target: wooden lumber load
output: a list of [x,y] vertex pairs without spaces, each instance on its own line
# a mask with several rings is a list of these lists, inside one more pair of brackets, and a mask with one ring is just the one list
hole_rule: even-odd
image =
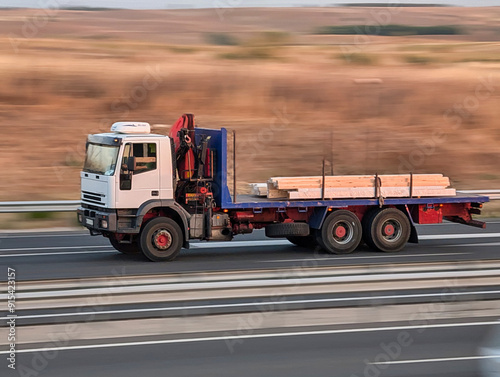
[[268,187],[267,183],[249,183],[250,191],[252,196],[266,197],[268,193]]
[[[420,197],[449,196],[456,196],[456,191],[450,187],[450,179],[440,174],[419,174],[407,175],[379,175],[325,176],[323,188],[323,177],[319,176],[307,177],[271,177],[267,183],[267,197],[271,199],[321,199],[324,195],[324,199],[360,198]],[[260,184],[259,189],[260,196],[263,196],[264,185]]]

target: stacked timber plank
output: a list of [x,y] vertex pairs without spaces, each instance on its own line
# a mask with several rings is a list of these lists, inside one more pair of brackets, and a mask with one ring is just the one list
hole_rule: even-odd
[[252,195],[263,196],[272,199],[321,199],[324,195],[324,199],[359,198],[421,197],[448,196],[456,196],[456,191],[450,187],[450,179],[440,174],[418,174],[408,175],[379,175],[326,176],[323,183],[323,177],[319,176],[311,177],[273,177],[265,184],[252,184]]

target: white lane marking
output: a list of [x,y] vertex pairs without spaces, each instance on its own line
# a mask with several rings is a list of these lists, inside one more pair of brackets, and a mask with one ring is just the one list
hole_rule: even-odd
[[[287,246],[292,244],[286,240],[259,240],[257,241],[246,241],[222,242],[192,243],[189,248],[196,249],[225,248],[272,246]],[[462,234],[426,235],[420,236],[419,239],[424,240],[453,239],[480,238],[487,238],[500,237],[500,233],[488,233],[486,234]],[[63,246],[59,247],[19,248],[0,249],[0,252],[32,251],[55,250],[69,250],[91,248],[110,248],[109,252],[113,252],[111,246]],[[26,256],[43,255],[54,255],[59,254],[63,255],[70,254],[75,254],[75,252],[47,253],[25,254],[18,254],[0,255],[0,257]],[[388,256],[378,256],[372,258],[384,258],[405,257],[409,255],[392,255]],[[334,258],[337,259],[353,258],[360,259],[373,257],[346,257],[342,258]],[[425,256],[438,255],[438,254],[421,254],[417,256]],[[91,253],[94,251],[85,251],[84,253]],[[102,253],[103,251],[96,251]]]
[[18,248],[4,249],[0,249],[0,251],[6,251],[10,252],[15,251],[26,251],[47,250],[62,250],[75,249],[96,248],[111,248],[111,246],[108,246],[97,245],[93,246],[69,246],[63,247],[65,246],[59,247],[41,247],[35,248],[37,247],[29,248]]
[[21,257],[42,256],[64,255],[86,254],[103,253],[115,253],[115,250],[96,250],[92,251],[79,251],[69,252],[70,253],[63,252],[45,253],[45,252],[39,253],[35,253],[13,254],[8,254],[6,255],[0,254],[0,258],[5,257]]
[[[340,257],[334,256],[328,257],[314,258],[292,259],[275,260],[263,261],[256,261],[262,263],[274,263],[285,262],[308,261],[318,261],[329,260],[334,261],[338,260],[342,260],[373,259],[395,258],[406,257],[416,257],[439,256],[445,256],[468,255],[472,253],[466,252],[460,253],[449,253],[415,254],[393,254],[385,255],[363,256],[357,256],[357,255],[350,257]],[[452,246],[451,244],[446,246]]]
[[[219,248],[264,246],[279,246],[292,245],[288,240],[256,240],[254,241],[245,241],[223,242],[201,242],[191,243],[190,248]],[[500,233],[478,233],[476,234],[453,234],[431,235],[423,235],[419,236],[419,240],[431,240],[454,239],[483,238],[500,238]],[[72,246],[50,247],[15,248],[4,249],[0,249],[0,251],[24,251],[47,250],[67,250],[87,248],[96,248],[109,247],[105,246],[93,245],[95,246]]]
[[257,241],[245,241],[223,242],[218,242],[194,243],[190,244],[190,248],[194,249],[203,248],[220,248],[243,247],[268,246],[282,246],[293,245],[287,240],[259,240]]
[[[195,249],[200,248],[213,248],[234,247],[257,246],[268,246],[287,245],[291,245],[290,241],[284,240],[263,240],[259,241],[243,241],[225,242],[221,242],[191,243],[189,247]],[[40,247],[18,248],[0,249],[0,252],[31,251],[56,250],[69,250],[90,248],[107,248],[114,249],[110,246],[104,245],[95,245],[93,246],[71,246],[49,247]]]
[[[10,239],[27,238],[36,238],[51,237],[49,238],[58,237],[86,237],[90,235],[87,233],[79,233],[57,234],[50,234],[50,232],[45,233],[41,234],[22,234],[24,233],[12,234],[2,235],[1,231],[0,234],[0,240]],[[31,231],[30,233],[35,233]]]
[[490,243],[481,243],[463,244],[445,245],[440,245],[436,247],[470,247],[483,246],[481,247],[488,246],[500,246],[500,242],[492,242]]
[[[308,336],[353,333],[364,333],[382,331],[393,331],[423,329],[462,327],[481,326],[498,325],[498,321],[488,321],[484,322],[452,323],[425,325],[415,325],[368,328],[326,330],[302,331],[282,333],[273,333],[238,335],[233,335],[193,338],[158,340],[129,342],[84,345],[74,346],[52,347],[29,349],[16,349],[16,353],[28,353],[57,351],[70,350],[97,349],[118,347],[168,344],[183,343],[187,343],[228,340],[233,340],[281,337]],[[2,355],[11,353],[8,349],[7,351],[0,351]]]
[[[272,305],[306,304],[317,303],[375,300],[386,299],[419,298],[454,296],[483,295],[496,294],[500,294],[500,290],[494,291],[457,292],[443,293],[414,294],[396,295],[365,296],[357,297],[350,297],[336,298],[320,299],[298,300],[280,301],[249,302],[230,304],[196,305],[188,306],[166,307],[136,309],[108,310],[89,312],[79,312],[61,313],[26,315],[18,315],[16,319],[34,319],[60,317],[112,314],[138,313],[162,311],[188,310],[205,309],[244,307],[248,307]],[[10,317],[0,317],[0,320],[8,320]]]
[[[231,247],[235,248],[240,247],[276,246],[291,245],[290,241],[284,240],[272,240],[268,241],[246,241],[224,242],[194,243],[190,244],[190,249],[226,248]],[[0,258],[5,257],[21,257],[42,256],[65,255],[83,254],[102,253],[113,253],[116,251],[110,246],[110,250],[85,251],[57,252],[22,253],[6,254],[0,254]],[[108,248],[108,246],[74,246],[70,247],[54,247],[32,248],[2,249],[0,249],[0,252],[5,251],[25,251],[48,250],[67,250],[72,249],[95,248]]]
[[419,240],[438,240],[457,239],[480,238],[500,238],[500,233],[474,233],[472,234],[452,234],[430,235],[421,235],[419,236]]
[[404,364],[427,363],[439,362],[462,361],[472,360],[489,359],[500,359],[500,355],[483,355],[479,356],[473,356],[453,357],[439,358],[425,359],[403,360],[399,360],[380,362],[369,363],[375,365],[383,365]]

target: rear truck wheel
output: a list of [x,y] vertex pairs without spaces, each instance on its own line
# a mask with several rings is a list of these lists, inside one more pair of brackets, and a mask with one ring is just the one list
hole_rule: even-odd
[[295,245],[300,247],[309,248],[313,248],[317,246],[318,245],[316,239],[314,235],[311,234],[307,236],[290,236],[286,237],[288,241],[289,241]]
[[115,249],[121,253],[129,255],[130,254],[137,254],[141,252],[141,250],[137,241],[137,240],[133,241],[130,243],[120,243],[118,239],[115,234],[111,234],[110,233],[109,238],[111,244]]
[[361,223],[358,217],[350,211],[344,210],[338,210],[333,212],[326,218],[320,231],[316,232],[316,238],[319,245],[329,253],[336,254],[345,254],[353,252],[357,248],[360,243],[362,235],[362,230]]
[[265,227],[265,233],[267,237],[275,238],[292,237],[304,237],[309,235],[310,233],[309,225],[306,223],[280,223],[276,224],[270,224]]
[[402,250],[408,241],[411,233],[411,227],[408,217],[401,211],[394,208],[386,208],[371,213],[364,223],[364,234],[365,242],[372,248],[379,251],[388,252],[397,252]]
[[152,261],[171,261],[177,256],[181,249],[183,242],[183,234],[181,229],[175,221],[169,218],[163,217],[158,217],[147,222],[141,232],[140,239],[140,246],[144,255]]

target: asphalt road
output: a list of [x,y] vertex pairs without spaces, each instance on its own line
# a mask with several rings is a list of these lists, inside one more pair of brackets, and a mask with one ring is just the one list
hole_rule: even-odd
[[[363,246],[350,255],[331,255],[324,253],[315,253],[310,250],[292,245],[285,240],[267,239],[261,230],[249,235],[236,237],[233,242],[192,242],[192,249],[183,250],[174,262],[158,263],[149,262],[142,255],[132,256],[122,255],[110,246],[107,239],[100,236],[92,237],[85,232],[46,232],[4,233],[0,234],[0,265],[16,268],[17,281],[28,280],[95,277],[121,275],[145,275],[150,274],[269,269],[292,267],[391,264],[451,261],[498,260],[500,247],[500,220],[491,220],[485,230],[449,223],[418,227],[421,240],[419,244],[408,244],[402,252],[391,254],[375,252]],[[7,278],[0,275],[0,282]]]
[[[193,333],[96,339],[42,344],[20,344],[17,348],[16,371],[9,370],[4,349],[0,350],[0,375],[48,377],[87,376],[215,376],[344,376],[348,377],[411,376],[437,376],[470,377],[481,376],[480,367],[491,359],[484,359],[479,348],[499,316],[455,319],[450,316],[446,319],[432,320],[425,328],[410,321],[305,327],[253,328],[244,326],[233,331],[220,333]],[[140,256],[127,256],[116,252],[103,237],[91,237],[84,232],[29,232],[0,234],[0,265],[15,268],[17,281],[28,280],[181,273],[192,272],[276,269],[295,267],[381,265],[395,265],[413,263],[497,260],[500,243],[500,222],[493,219],[484,230],[448,223],[430,226],[419,226],[420,245],[409,244],[404,251],[396,254],[376,253],[363,246],[351,255],[329,255],[298,247],[281,240],[268,240],[261,231],[237,239],[230,243],[209,243],[193,242],[193,248],[182,251],[178,259],[170,263],[153,263]],[[229,313],[258,312],[255,299],[240,298],[191,301],[188,296],[185,301],[102,306],[99,313],[90,313],[97,327],[118,319],[149,318],[175,316],[189,317],[212,316]],[[280,310],[310,310],[326,308],[415,304],[432,301],[435,294],[442,292],[439,287],[425,289],[286,296]],[[68,316],[75,308],[22,310],[18,314],[18,336],[22,338],[23,326],[33,324],[89,322],[90,318]],[[498,286],[463,288],[463,300],[498,300],[500,296]]]
[[184,339],[149,337],[130,339],[108,340],[79,346],[74,349],[64,349],[57,351],[36,351],[36,347],[25,353],[17,353],[17,371],[8,370],[1,376],[14,376],[23,371],[27,375],[58,377],[73,376],[77,377],[98,376],[117,377],[134,376],[199,376],[208,377],[237,376],[241,377],[252,376],[345,376],[349,377],[372,376],[410,376],[471,377],[480,376],[480,363],[484,362],[478,352],[478,348],[492,327],[491,323],[435,323],[433,328],[424,329],[411,327],[406,322],[388,325],[367,324],[362,327],[269,329],[264,332],[246,330],[238,337],[228,338],[228,334],[194,334]]

